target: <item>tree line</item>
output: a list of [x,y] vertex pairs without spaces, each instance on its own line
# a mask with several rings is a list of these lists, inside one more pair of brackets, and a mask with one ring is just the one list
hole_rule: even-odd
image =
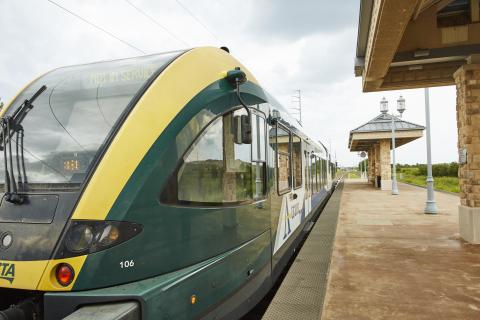
[[[432,165],[432,172],[433,176],[440,177],[458,177],[458,170],[459,166],[457,162],[453,162],[449,163],[440,163]],[[397,164],[397,172],[403,172],[418,176],[427,176],[427,165],[418,163],[413,165],[407,164]],[[358,163],[358,171],[364,170],[365,166],[368,168],[368,162],[369,161],[365,160]]]
[[[441,163],[432,165],[432,175],[438,177],[442,176],[443,177],[458,177],[458,172],[459,166],[457,162],[452,162],[450,163]],[[405,164],[403,165],[398,165],[399,169],[408,168],[413,168],[417,170],[411,170],[411,174],[422,176],[427,176],[427,164],[419,164],[411,165]]]

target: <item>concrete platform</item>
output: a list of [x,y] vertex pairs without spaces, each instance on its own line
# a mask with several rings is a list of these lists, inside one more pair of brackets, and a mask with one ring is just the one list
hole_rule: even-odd
[[309,235],[262,319],[320,319],[324,320],[401,319],[480,319],[480,245],[471,245],[460,239],[458,231],[458,196],[439,192],[435,193],[440,214],[427,216],[423,213],[426,197],[426,189],[399,183],[400,196],[392,196],[390,192],[376,189],[359,179],[345,181],[343,191],[335,193]]
[[480,319],[480,246],[468,244],[459,238],[458,229],[458,212],[459,198],[454,195],[437,192],[435,194],[440,213],[436,215],[424,215],[423,211],[427,192],[423,189],[403,184],[399,185],[401,195],[393,196],[388,192],[376,190],[365,183],[347,181],[343,189],[339,220],[330,269],[327,292],[322,320],[339,319]]

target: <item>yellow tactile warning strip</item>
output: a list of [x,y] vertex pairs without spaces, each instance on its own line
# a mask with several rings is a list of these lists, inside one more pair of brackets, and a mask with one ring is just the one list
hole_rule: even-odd
[[265,313],[262,319],[271,320],[285,319],[292,320],[298,319],[301,320],[320,319],[326,290],[331,255],[335,238],[335,234],[340,203],[342,193],[343,183],[340,183],[329,200],[307,238]]

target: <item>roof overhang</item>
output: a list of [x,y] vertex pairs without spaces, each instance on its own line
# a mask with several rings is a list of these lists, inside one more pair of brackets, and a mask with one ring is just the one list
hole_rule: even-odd
[[[359,151],[367,151],[372,148],[374,145],[378,144],[380,140],[392,139],[392,131],[383,131],[381,132],[362,132],[350,133],[349,143],[349,147],[350,151],[354,152]],[[395,137],[396,147],[398,147],[422,137],[423,135],[423,128],[418,130],[413,130],[395,131]]]
[[362,76],[364,92],[412,88],[448,85],[454,84],[453,73],[462,65],[470,62],[471,57],[478,60],[475,55],[480,54],[480,12],[478,0],[468,0],[468,7],[463,0],[361,0],[360,7],[356,54],[354,70],[356,76]]

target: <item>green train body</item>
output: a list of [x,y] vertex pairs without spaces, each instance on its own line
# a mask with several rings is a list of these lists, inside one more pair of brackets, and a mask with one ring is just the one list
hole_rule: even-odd
[[[306,225],[329,195],[336,170],[325,147],[306,134],[298,123],[265,91],[242,65],[224,50],[207,47],[177,52],[56,69],[40,77],[24,89],[3,111],[1,177],[4,189],[0,212],[0,309],[30,301],[37,318],[61,319],[83,306],[126,301],[139,302],[141,319],[239,318],[255,305],[270,289],[296,248]],[[249,111],[242,105],[232,84],[226,75],[237,67],[245,73],[247,82],[239,85],[239,91]],[[36,93],[35,101],[28,100]]]

